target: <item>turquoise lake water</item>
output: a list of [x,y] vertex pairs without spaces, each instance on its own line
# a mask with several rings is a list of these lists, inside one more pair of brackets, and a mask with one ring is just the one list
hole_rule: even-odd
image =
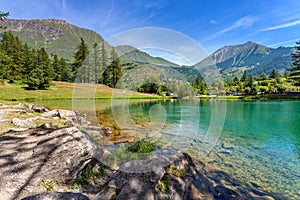
[[[226,171],[233,179],[242,185],[251,185],[265,191],[282,195],[287,199],[300,200],[300,101],[248,101],[232,100],[228,101],[222,100],[187,100],[179,101],[175,100],[145,101],[136,100],[126,103],[126,100],[106,101],[96,101],[96,106],[82,111],[86,112],[95,109],[100,122],[107,118],[107,121],[115,120],[117,125],[125,132],[145,134],[164,143],[166,147],[188,152],[194,159],[211,158],[213,164]],[[60,107],[63,103],[69,106],[70,102],[59,102],[57,106],[53,102],[49,102],[49,108]],[[81,101],[76,108],[84,108],[92,103]],[[43,105],[48,102],[42,102]]]
[[184,100],[182,101],[170,100],[164,101],[139,102],[128,104],[119,104],[112,109],[113,114],[120,127],[127,130],[138,127],[140,123],[145,121],[152,122],[151,126],[144,125],[138,130],[164,142],[169,146],[178,150],[191,152],[193,158],[209,156],[216,157],[215,164],[226,170],[233,178],[241,183],[246,185],[250,183],[261,187],[261,189],[283,195],[287,199],[300,199],[300,101],[243,101],[205,100]]

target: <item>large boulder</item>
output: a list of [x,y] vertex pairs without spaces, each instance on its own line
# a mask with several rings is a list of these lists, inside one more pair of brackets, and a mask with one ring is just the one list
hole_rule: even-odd
[[26,196],[38,193],[41,193],[45,191],[45,187],[42,186],[42,183],[50,183],[54,185],[58,181],[64,183],[70,183],[74,181],[82,170],[90,161],[93,155],[94,148],[90,142],[87,136],[75,127],[65,128],[54,131],[50,129],[31,129],[21,132],[8,132],[0,137],[0,157],[6,159],[0,159],[0,195],[2,199],[19,199]]

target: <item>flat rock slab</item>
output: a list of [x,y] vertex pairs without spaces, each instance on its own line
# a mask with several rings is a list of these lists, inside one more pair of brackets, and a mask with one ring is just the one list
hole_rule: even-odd
[[93,151],[93,147],[85,135],[85,134],[74,127],[56,130],[46,129],[31,129],[21,132],[8,132],[0,136],[0,197],[5,200],[16,199],[38,193],[41,193],[46,191],[45,187],[41,184],[43,180],[50,180],[59,181],[66,183],[75,179],[82,169],[92,156]]

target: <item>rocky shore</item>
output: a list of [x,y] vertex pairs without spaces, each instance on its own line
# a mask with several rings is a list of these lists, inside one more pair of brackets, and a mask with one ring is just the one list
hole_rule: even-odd
[[[228,200],[247,199],[281,199],[281,197],[254,189],[247,190],[242,186],[235,183],[225,174],[220,171],[208,172],[205,162],[195,163],[187,153],[177,152],[172,155],[154,157],[148,160],[132,160],[116,168],[111,168],[100,161],[104,151],[98,144],[94,143],[95,139],[100,140],[105,144],[107,138],[112,132],[108,127],[93,127],[86,119],[86,115],[66,110],[54,110],[50,111],[42,106],[21,104],[12,106],[0,105],[0,195],[1,199],[13,200],[18,199],[34,200],[59,199],[80,199],[84,200],[93,199],[97,200],[118,199],[220,199]],[[134,169],[138,168],[149,169],[142,172]]]

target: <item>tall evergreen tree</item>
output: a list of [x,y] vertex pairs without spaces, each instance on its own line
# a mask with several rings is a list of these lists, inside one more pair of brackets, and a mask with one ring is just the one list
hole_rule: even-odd
[[296,85],[300,86],[300,41],[295,43],[297,44],[295,48],[296,48],[296,52],[294,53],[292,53],[292,66],[293,68],[291,69],[290,78],[296,81]]
[[[0,21],[5,21],[3,20],[7,19],[8,15],[9,17],[9,12],[5,13],[1,11],[0,12]],[[0,25],[0,29],[6,28],[1,26]]]
[[101,63],[99,69],[99,76],[102,75],[99,81],[101,83],[107,85],[107,84],[109,77],[109,73],[107,69],[107,53],[105,47],[104,40],[102,40],[101,45]]
[[58,56],[56,55],[54,55],[52,63],[52,66],[54,71],[54,75],[53,80],[58,81],[62,80],[61,79],[60,68],[61,67],[59,61]]
[[94,60],[94,81],[96,85],[99,81],[98,73],[99,71],[98,50],[98,43],[94,43],[93,46],[93,52],[94,56],[93,54],[94,58],[93,56]]
[[249,80],[248,75],[246,70],[245,70],[242,76],[240,81],[243,82],[247,82]]
[[271,78],[275,78],[275,79],[280,77],[280,74],[274,69],[273,69],[269,76],[270,80]]
[[[72,71],[74,76],[77,76],[80,82],[87,82],[87,78],[86,76],[88,69],[86,69],[86,66],[83,66],[84,61],[86,60],[89,54],[89,50],[88,47],[83,38],[81,38],[81,42],[79,46],[77,47],[77,51],[74,55],[75,60],[74,61],[72,65]],[[76,77],[72,78],[75,80]]]
[[59,60],[59,64],[60,68],[59,71],[60,77],[60,81],[63,81],[67,82],[71,81],[71,77],[72,77],[69,67],[64,58],[62,58]]
[[4,32],[2,38],[1,44],[0,46],[1,50],[5,52],[5,55],[9,57],[10,58],[6,64],[5,69],[6,67],[6,78],[12,81],[16,80],[20,80],[22,75],[22,67],[21,69],[22,63],[22,54],[23,46],[18,37],[16,37],[10,32]]
[[193,86],[196,93],[202,94],[206,94],[207,92],[207,87],[206,83],[203,82],[199,76],[198,76],[192,84],[192,86]]

